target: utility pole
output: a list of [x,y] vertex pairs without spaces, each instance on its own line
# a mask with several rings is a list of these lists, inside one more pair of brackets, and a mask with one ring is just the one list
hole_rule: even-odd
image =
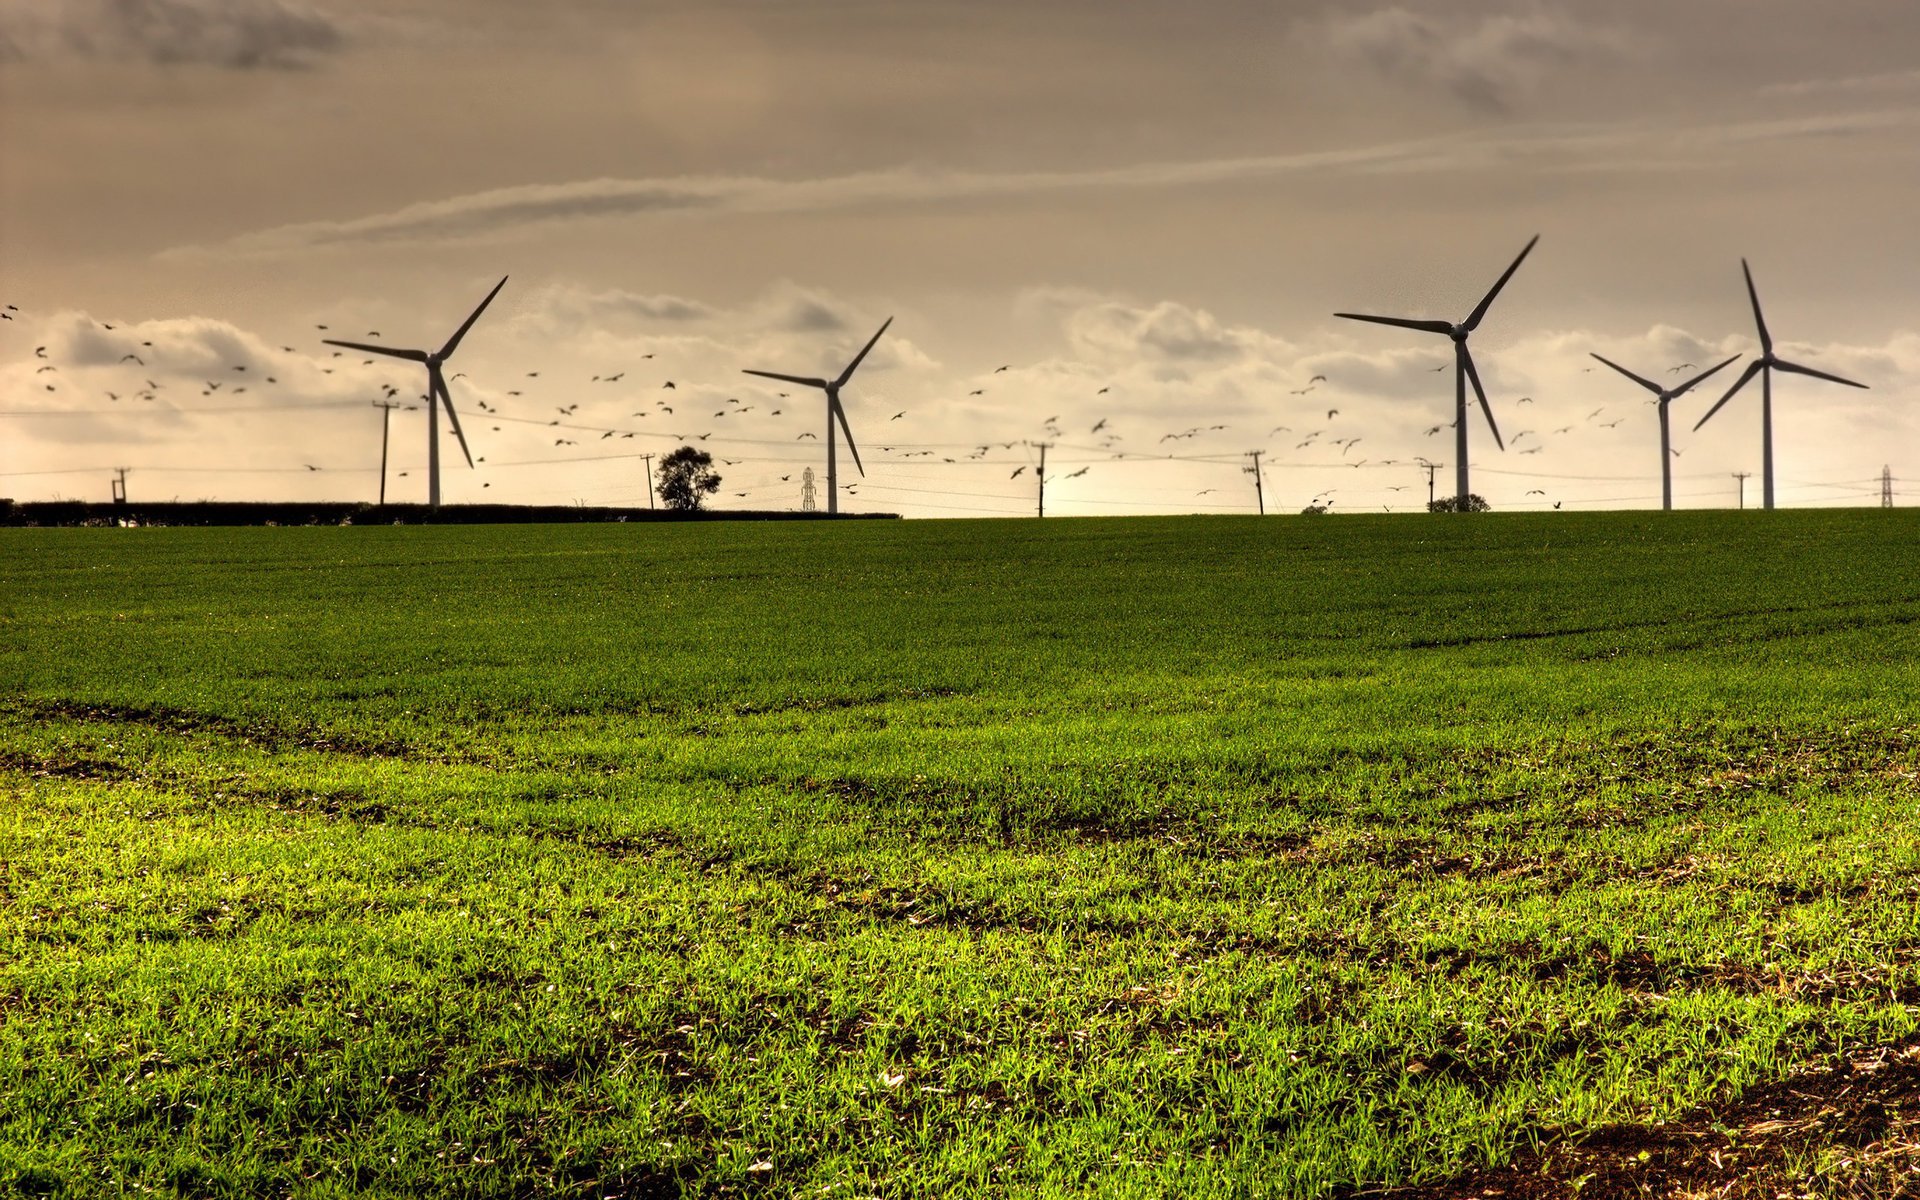
[[1733,477],[1738,481],[1739,487],[1739,506],[1743,511],[1744,507],[1744,484],[1746,479],[1750,477],[1751,472],[1734,472]]
[[1044,519],[1044,500],[1046,455],[1051,443],[1029,443],[1039,450],[1039,462],[1036,474],[1036,479],[1038,487],[1038,516]]
[[651,461],[654,455],[650,453],[641,455],[645,469],[647,484],[647,491],[650,512],[655,509],[655,502],[654,491],[651,479]]
[[1444,465],[1421,459],[1417,460],[1426,471],[1429,489],[1429,509],[1431,510],[1435,497],[1435,479],[1437,470]]
[[125,505],[127,501],[126,479],[129,469],[123,467],[115,468],[115,477],[112,481],[112,502],[116,505]]
[[1894,507],[1893,498],[1893,479],[1889,465],[1883,467],[1881,479],[1881,507],[1890,508]]
[[401,405],[391,400],[376,400],[371,402],[372,406],[383,409],[382,428],[382,446],[379,493],[379,504],[385,506],[385,487],[388,469],[388,453],[391,411]]
[[1256,490],[1256,497],[1260,515],[1264,516],[1264,501],[1261,472],[1260,461],[1264,451],[1257,450],[1246,453],[1248,457],[1252,460],[1251,465],[1242,469],[1253,476]]

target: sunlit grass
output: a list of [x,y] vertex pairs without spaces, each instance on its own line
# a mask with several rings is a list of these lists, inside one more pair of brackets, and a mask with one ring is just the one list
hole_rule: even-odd
[[1659,1119],[1855,1047],[1905,1037],[1920,990],[1916,520],[1880,512],[375,529],[0,531],[0,1188],[79,1196],[142,1187],[183,1195],[1297,1194],[1442,1177],[1608,1121]]

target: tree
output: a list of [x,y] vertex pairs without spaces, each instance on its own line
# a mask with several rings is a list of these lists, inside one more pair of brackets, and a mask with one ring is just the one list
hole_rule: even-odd
[[721,478],[711,470],[712,459],[710,454],[690,446],[682,446],[660,460],[657,490],[660,498],[670,509],[682,512],[694,512],[700,510],[704,496],[714,493],[720,488]]
[[[1428,506],[1428,512],[1440,513],[1463,511],[1456,496],[1449,496],[1431,501]],[[1475,493],[1469,493],[1466,500],[1464,511],[1471,512],[1482,512],[1491,511],[1491,505],[1482,497]]]

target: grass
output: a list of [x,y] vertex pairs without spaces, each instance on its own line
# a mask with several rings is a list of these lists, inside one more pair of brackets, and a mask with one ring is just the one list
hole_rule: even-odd
[[[28,1194],[603,1196],[1317,1195],[1559,1171],[1595,1131],[1704,1119],[1792,1080],[1912,1044],[1920,995],[1919,518],[1874,511],[741,525],[0,531],[0,1188]],[[1735,1183],[1837,1194],[1862,1187],[1862,1136],[1827,1134]]]

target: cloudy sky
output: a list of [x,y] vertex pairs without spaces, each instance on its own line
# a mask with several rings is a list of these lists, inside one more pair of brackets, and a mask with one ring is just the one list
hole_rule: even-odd
[[[1534,233],[1542,239],[1472,341],[1508,449],[1471,418],[1473,486],[1500,508],[1658,505],[1658,423],[1642,392],[1587,357],[1596,351],[1654,378],[1756,348],[1739,266],[1748,257],[1782,355],[1871,385],[1867,392],[1786,376],[1776,389],[1777,480],[1782,505],[1876,503],[1884,464],[1908,503],[1920,496],[1920,325],[1908,300],[1919,250],[1920,8],[1908,0],[1616,0],[1608,5],[1524,0],[550,0],[0,0],[0,304],[0,496],[107,498],[111,468],[126,467],[133,497],[371,499],[377,490],[383,396],[418,403],[422,372],[321,345],[323,336],[436,348],[503,275],[511,279],[447,368],[477,468],[445,437],[447,500],[644,504],[643,455],[695,440],[717,457],[721,507],[796,508],[803,469],[824,469],[823,403],[740,369],[832,375],[889,315],[895,321],[845,395],[866,476],[842,457],[843,507],[929,517],[1031,513],[1036,442],[1050,441],[1048,514],[1253,510],[1245,452],[1262,449],[1269,512],[1329,499],[1337,513],[1424,503],[1422,456],[1452,466],[1450,348],[1443,337],[1335,320],[1336,310],[1461,319]],[[1678,505],[1734,504],[1734,472],[1760,470],[1758,388],[1692,431],[1741,364],[1674,404]],[[425,498],[426,412],[394,411],[390,498]]]

